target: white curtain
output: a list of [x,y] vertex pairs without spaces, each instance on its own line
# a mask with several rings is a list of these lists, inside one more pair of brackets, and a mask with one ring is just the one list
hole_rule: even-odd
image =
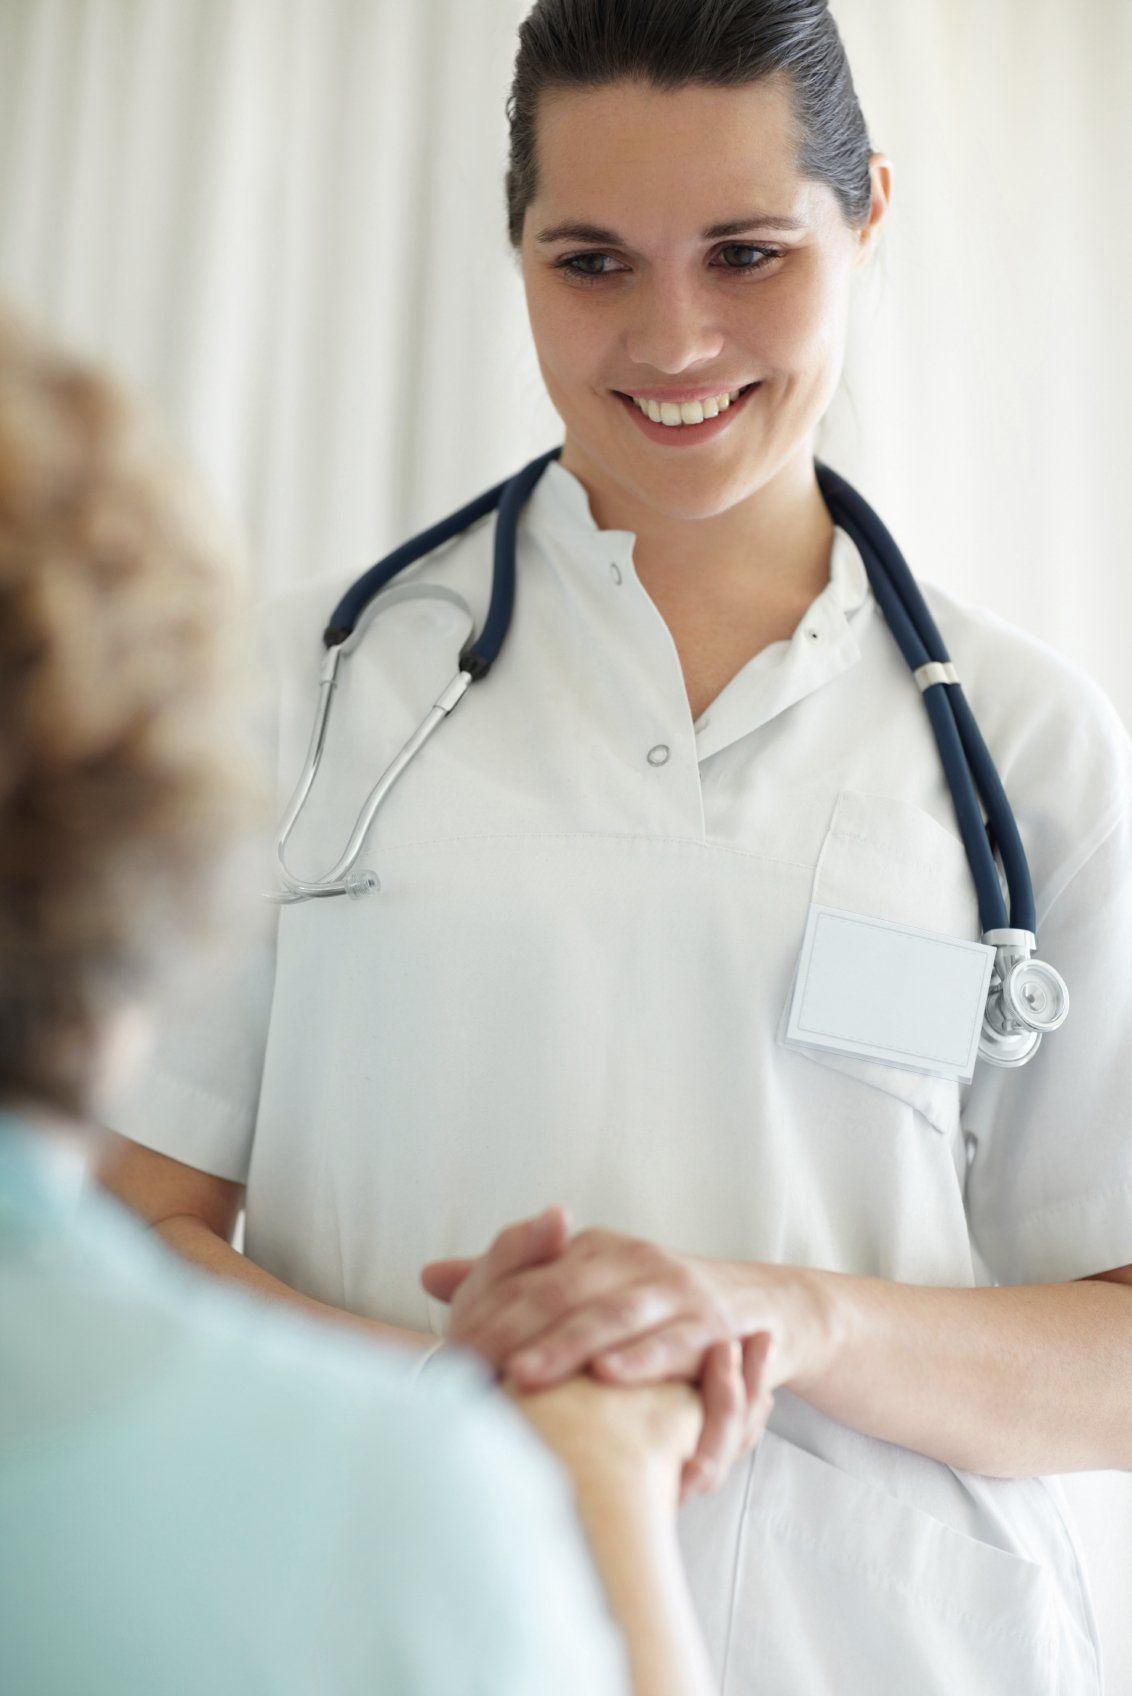
[[[505,100],[524,0],[0,0],[0,290],[76,346],[103,356],[155,401],[247,531],[265,589],[363,565],[562,437],[542,388],[504,228]],[[1132,725],[1132,558],[1123,506],[1129,457],[1132,122],[1132,5],[1114,0],[834,0],[875,144],[895,159],[897,197],[884,254],[859,287],[845,382],[822,436],[821,451],[878,504],[917,570],[1037,633],[1100,680]],[[1132,1485],[1127,1477],[1100,1473],[1071,1483],[1108,1639],[1111,1696],[1132,1696],[1132,1642],[1121,1609],[1132,1589]]]

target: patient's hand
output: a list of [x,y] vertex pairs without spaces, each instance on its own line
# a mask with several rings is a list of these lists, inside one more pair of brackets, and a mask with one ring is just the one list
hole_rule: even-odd
[[502,1387],[568,1468],[579,1490],[620,1481],[650,1491],[675,1512],[684,1464],[695,1451],[704,1419],[700,1393],[686,1382],[669,1381],[656,1384],[621,1386],[604,1384],[587,1375],[579,1375],[547,1390],[528,1392],[507,1377]]
[[633,1696],[715,1696],[718,1690],[689,1592],[676,1534],[676,1514],[682,1471],[698,1442],[703,1416],[701,1394],[684,1380],[627,1386],[606,1384],[581,1374],[544,1390],[524,1391],[508,1376],[501,1385],[568,1469],[575,1489],[576,1507],[611,1608],[627,1641]]

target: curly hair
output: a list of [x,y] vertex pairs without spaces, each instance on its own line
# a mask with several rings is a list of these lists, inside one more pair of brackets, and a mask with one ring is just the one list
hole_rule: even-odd
[[234,550],[201,492],[165,447],[147,416],[105,375],[57,351],[6,311],[0,311],[0,1098],[25,1098],[78,1114],[89,1108],[97,1039],[111,1011],[148,995],[182,943],[211,929],[229,850],[242,842],[259,798],[233,748],[232,725],[244,708],[233,630],[238,614]]

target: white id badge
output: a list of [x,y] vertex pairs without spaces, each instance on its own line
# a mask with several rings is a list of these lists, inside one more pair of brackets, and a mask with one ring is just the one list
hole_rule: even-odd
[[972,1080],[995,950],[992,946],[912,928],[898,923],[814,904],[809,910],[785,1039],[788,1043],[858,1055],[908,1070],[955,1080]]

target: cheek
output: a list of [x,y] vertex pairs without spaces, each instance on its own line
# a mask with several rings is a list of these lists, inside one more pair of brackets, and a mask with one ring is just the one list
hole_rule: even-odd
[[781,280],[783,285],[768,296],[760,316],[760,338],[768,363],[782,372],[785,377],[814,378],[838,354],[844,340],[847,301],[845,287],[831,266],[816,266]]
[[578,299],[579,292],[541,279],[538,284],[528,284],[528,316],[542,371],[549,387],[569,388],[584,385],[587,372],[599,366],[604,333],[601,316],[593,311],[593,304]]

